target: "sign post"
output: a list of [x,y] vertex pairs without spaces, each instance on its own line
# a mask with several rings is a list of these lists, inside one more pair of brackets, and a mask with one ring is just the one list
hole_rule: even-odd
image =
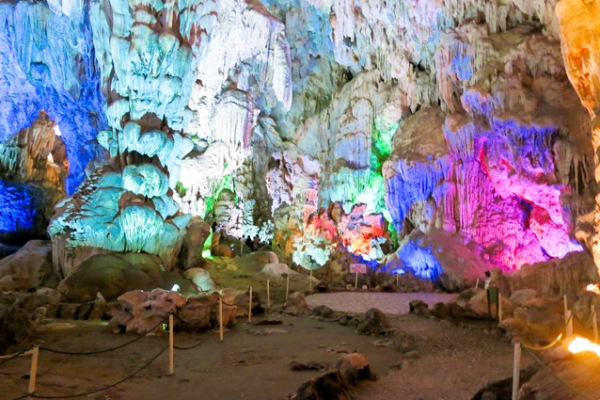
[[350,273],[354,273],[355,275],[355,289],[357,289],[358,285],[358,274],[366,274],[367,270],[367,269],[366,265],[357,263],[355,264],[351,264],[350,267]]

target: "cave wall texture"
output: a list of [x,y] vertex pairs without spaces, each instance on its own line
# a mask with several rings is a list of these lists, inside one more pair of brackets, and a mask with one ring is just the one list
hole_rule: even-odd
[[451,1],[327,0],[49,0],[45,2],[0,1],[0,235],[39,234],[48,218],[55,266],[63,276],[71,273],[84,259],[97,252],[146,252],[160,256],[168,269],[173,267],[191,216],[198,215],[233,237],[273,243],[296,263],[310,270],[331,262],[342,249],[360,262],[398,273],[408,270],[427,279],[460,268],[475,275],[494,266],[510,271],[588,248],[600,266],[597,195],[600,94],[599,62],[600,0],[455,0]]

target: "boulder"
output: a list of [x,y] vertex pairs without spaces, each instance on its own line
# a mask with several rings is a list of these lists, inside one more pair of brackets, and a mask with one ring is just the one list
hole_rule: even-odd
[[392,330],[385,314],[381,310],[374,308],[370,308],[364,315],[360,320],[357,327],[357,333],[364,335],[384,335],[389,334]]
[[290,294],[287,301],[284,304],[283,308],[283,312],[288,314],[295,315],[301,315],[309,312],[310,308],[307,302],[305,297],[303,293],[297,292],[293,292],[295,293]]
[[338,362],[335,370],[327,372],[301,385],[299,389],[290,398],[296,400],[349,400],[353,398],[350,392],[351,387],[363,380],[372,380],[376,378],[372,372],[366,358],[361,353],[351,353],[344,356]]
[[275,281],[283,281],[286,276],[294,277],[299,274],[295,271],[289,268],[287,264],[281,263],[266,263],[261,271],[264,276],[268,279]]
[[[112,311],[113,317],[110,323],[117,331],[124,327],[125,331],[143,333],[162,330],[162,321],[166,322],[170,314],[175,314],[175,325],[181,330],[204,330],[218,326],[219,298],[217,293],[207,296],[192,296],[187,299],[179,293],[160,289],[155,289],[149,292],[137,290],[126,293],[118,298],[122,306],[121,310]],[[223,325],[232,325],[236,316],[237,307],[224,301],[222,306],[223,312]]]
[[200,292],[209,292],[215,290],[215,284],[208,271],[202,268],[190,268],[184,272],[184,276],[195,284],[197,288]]
[[193,216],[188,224],[180,256],[184,269],[194,268],[202,265],[204,260],[202,256],[202,252],[204,248],[204,244],[211,233],[211,226],[198,216]]
[[150,290],[161,286],[162,280],[161,265],[158,257],[148,254],[130,253],[128,254],[112,254],[106,255],[102,254],[93,256],[87,260],[73,273],[62,282],[59,288],[67,301],[85,302],[94,300],[99,292],[107,300],[112,300],[125,293],[137,289]]
[[8,256],[0,260],[0,290],[25,290],[39,287],[52,280],[53,273],[51,247],[50,242],[39,240],[33,240],[28,242],[20,249],[15,253]]
[[0,354],[6,354],[32,345],[35,338],[35,329],[28,312],[18,306],[7,306],[0,303]]
[[428,306],[424,301],[420,300],[413,300],[409,302],[409,307],[410,313],[415,313],[413,314],[425,316],[430,315],[430,310],[429,312]]
[[522,305],[527,302],[528,302],[533,299],[537,296],[537,291],[533,289],[522,289],[515,291],[510,297],[510,301],[516,305]]
[[124,326],[127,332],[147,333],[153,331],[159,331],[163,328],[160,325],[161,321],[166,321],[170,313],[174,313],[186,303],[186,298],[178,293],[166,291],[162,289],[155,289],[149,292],[138,290],[131,291],[121,295],[118,299],[123,307],[124,313],[113,313],[113,318],[110,322],[114,325]]

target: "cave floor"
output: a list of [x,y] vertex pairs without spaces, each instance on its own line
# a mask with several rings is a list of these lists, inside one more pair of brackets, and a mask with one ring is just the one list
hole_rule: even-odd
[[[487,321],[470,320],[459,322],[444,321],[407,314],[388,315],[392,327],[413,337],[412,348],[409,352],[399,352],[386,345],[385,338],[356,335],[353,327],[307,317],[295,317],[273,313],[254,320],[252,325],[240,319],[234,327],[225,333],[224,341],[220,343],[218,332],[192,333],[175,333],[175,346],[187,347],[199,343],[197,347],[187,350],[175,350],[175,376],[168,376],[168,350],[138,374],[115,387],[81,398],[103,400],[181,399],[225,400],[229,399],[274,400],[285,399],[303,383],[321,373],[317,371],[291,371],[291,361],[302,363],[314,361],[333,367],[342,354],[355,351],[364,353],[378,377],[377,381],[363,383],[353,391],[356,399],[450,400],[469,399],[488,382],[509,377],[512,370],[512,346],[506,336],[489,333]],[[121,349],[106,353],[84,356],[61,355],[44,351],[40,352],[36,392],[37,396],[63,396],[100,390],[107,385],[118,381],[139,369],[168,345],[168,336],[162,334],[146,337]],[[69,351],[90,351],[116,346],[132,340],[137,335],[112,333],[106,324],[80,321],[53,321],[41,332],[42,346]],[[10,400],[26,394],[31,357],[23,356],[0,365],[1,399]],[[281,320],[280,325],[259,325],[255,323],[266,318]],[[524,358],[524,364],[532,362]]]

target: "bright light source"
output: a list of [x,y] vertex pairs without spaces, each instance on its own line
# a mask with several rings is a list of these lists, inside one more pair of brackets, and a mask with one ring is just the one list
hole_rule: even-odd
[[600,295],[600,288],[597,286],[599,285],[590,284],[586,286],[586,291],[592,292],[596,294]]
[[180,288],[181,287],[177,284],[174,284],[170,291],[173,292],[178,292]]
[[593,343],[586,339],[580,337],[576,337],[568,346],[568,350],[576,354],[585,351],[590,351],[596,353],[600,358],[600,345]]

